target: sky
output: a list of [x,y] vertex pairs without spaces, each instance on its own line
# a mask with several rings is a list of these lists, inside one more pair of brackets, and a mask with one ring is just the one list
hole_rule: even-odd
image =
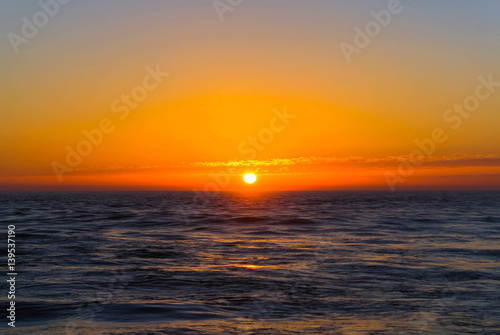
[[[500,62],[500,3],[496,0],[389,1],[207,0],[83,1],[74,0],[8,1],[0,1],[0,137],[0,190],[59,190],[164,189],[210,191],[265,191],[335,189],[500,189]],[[242,179],[244,173],[256,173],[258,182],[247,186]]]

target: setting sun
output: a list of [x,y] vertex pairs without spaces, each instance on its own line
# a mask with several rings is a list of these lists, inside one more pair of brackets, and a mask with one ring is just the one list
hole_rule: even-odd
[[249,184],[253,184],[256,180],[257,179],[255,174],[245,174],[243,179],[244,179],[245,182]]

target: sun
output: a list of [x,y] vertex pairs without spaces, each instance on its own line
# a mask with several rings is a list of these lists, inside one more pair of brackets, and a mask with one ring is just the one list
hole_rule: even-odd
[[256,180],[257,179],[255,174],[251,173],[249,174],[245,174],[243,178],[245,182],[249,184],[253,184]]

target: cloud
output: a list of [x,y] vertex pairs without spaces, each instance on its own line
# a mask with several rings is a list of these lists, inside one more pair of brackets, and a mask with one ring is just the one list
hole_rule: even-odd
[[[340,158],[332,157],[311,157],[279,158],[263,160],[208,161],[188,163],[157,165],[129,165],[125,166],[115,165],[78,168],[74,170],[72,174],[106,174],[148,172],[148,171],[163,172],[169,174],[238,174],[250,170],[261,173],[278,174],[328,172],[343,170],[354,170],[385,169],[397,167],[400,163],[400,159],[409,157],[401,156],[369,157],[352,156]],[[500,167],[500,155],[495,154],[485,155],[469,155],[457,154],[449,156],[433,156],[427,157],[425,164],[419,168],[453,167]]]

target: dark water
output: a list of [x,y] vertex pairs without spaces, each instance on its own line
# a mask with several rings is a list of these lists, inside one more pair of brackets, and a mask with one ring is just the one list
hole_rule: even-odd
[[[0,333],[56,334],[459,334],[500,334],[500,192],[412,192],[396,193],[372,192],[305,192],[252,195],[223,194],[205,201],[188,192],[136,192],[132,193],[23,193],[0,195],[0,214],[3,232],[2,247],[6,251],[6,226],[14,223],[17,234],[17,326],[15,332],[8,329],[4,311]],[[4,283],[1,305],[7,307],[7,287]]]

